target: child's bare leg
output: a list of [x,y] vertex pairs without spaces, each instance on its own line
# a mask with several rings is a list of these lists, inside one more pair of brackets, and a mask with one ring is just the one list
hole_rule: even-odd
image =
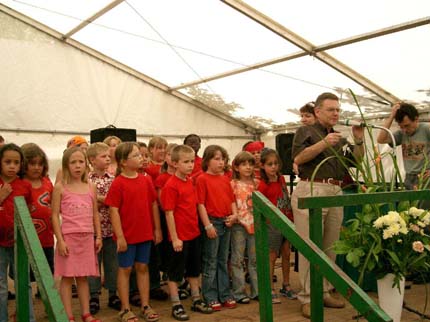
[[137,262],[135,263],[136,273],[136,278],[142,305],[142,308],[146,306],[149,306],[149,294],[150,284],[148,266],[147,264]]
[[73,316],[72,307],[72,289],[71,291],[72,284],[74,279],[71,277],[63,277],[61,278],[60,287],[60,293],[61,299],[65,309],[65,311],[68,317],[72,317]]
[[89,287],[87,279],[87,277],[76,277],[77,289],[79,301],[80,302],[81,314],[82,315],[89,313]]
[[274,274],[274,268],[276,260],[278,256],[277,252],[271,251],[270,250],[269,257],[270,274],[271,284],[271,288],[274,289],[274,285],[272,277]]
[[[196,277],[188,277],[188,280],[190,284],[191,293],[195,296],[199,295],[199,299],[200,298],[199,281],[200,280]],[[194,297],[193,300],[195,300]]]
[[124,268],[122,267],[118,267],[117,279],[118,295],[120,299],[121,303],[121,311],[125,310],[126,309],[130,309],[129,298],[129,281],[132,268],[133,267],[128,267]]

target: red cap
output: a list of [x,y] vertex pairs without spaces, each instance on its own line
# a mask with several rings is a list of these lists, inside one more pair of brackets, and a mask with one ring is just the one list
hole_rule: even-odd
[[260,151],[264,148],[264,142],[259,141],[255,141],[250,143],[245,147],[245,151],[249,152],[253,152]]

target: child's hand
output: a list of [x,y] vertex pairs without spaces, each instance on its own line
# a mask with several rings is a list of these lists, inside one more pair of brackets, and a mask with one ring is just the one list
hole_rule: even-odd
[[127,251],[127,243],[124,237],[125,236],[122,236],[117,238],[117,252],[123,252]]
[[176,241],[172,241],[172,245],[175,252],[179,252],[183,250],[183,241],[179,239],[174,240]]
[[237,215],[231,215],[227,217],[226,216],[225,224],[227,227],[231,227],[237,220]]
[[161,229],[155,229],[154,232],[154,241],[155,245],[159,244],[163,239],[163,238],[162,234]]
[[95,241],[95,245],[96,253],[99,253],[102,248],[102,239],[100,238],[96,238]]
[[207,237],[210,239],[215,239],[217,236],[217,232],[214,226],[212,225],[213,226],[207,229],[206,230]]
[[69,250],[67,245],[63,239],[62,241],[58,241],[58,251],[60,255],[61,256],[65,256],[66,258],[69,254]]
[[12,191],[12,188],[10,184],[9,183],[5,183],[2,185],[0,185],[0,202],[3,202],[9,195]]

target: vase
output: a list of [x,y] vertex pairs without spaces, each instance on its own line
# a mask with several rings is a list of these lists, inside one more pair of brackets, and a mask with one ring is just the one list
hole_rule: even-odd
[[403,277],[400,282],[400,292],[398,286],[393,284],[395,275],[390,273],[385,275],[382,279],[377,279],[377,287],[378,291],[379,305],[393,320],[393,322],[400,322],[403,304],[404,293],[405,287],[405,280]]

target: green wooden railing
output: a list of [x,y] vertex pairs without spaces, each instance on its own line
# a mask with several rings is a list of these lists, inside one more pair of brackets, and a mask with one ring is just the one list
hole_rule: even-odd
[[24,197],[17,197],[14,199],[15,209],[14,219],[15,223],[15,270],[14,274],[15,278],[16,294],[16,320],[19,322],[29,322],[29,262],[33,271],[49,321],[64,322],[69,322],[68,318],[55,285],[53,277],[41,245],[25,201]]
[[273,317],[270,282],[268,238],[266,219],[270,221],[310,263],[311,295],[311,322],[324,322],[323,309],[323,276],[335,287],[337,291],[345,297],[366,320],[373,322],[388,322],[393,320],[353,281],[334,263],[329,259],[321,249],[322,243],[322,208],[348,206],[379,203],[383,204],[401,201],[426,200],[430,199],[430,190],[418,191],[385,192],[362,194],[352,194],[339,196],[298,198],[298,207],[302,209],[309,209],[309,239],[302,239],[295,230],[295,225],[258,191],[253,194],[253,198],[256,244],[260,313],[260,322],[273,322]]

